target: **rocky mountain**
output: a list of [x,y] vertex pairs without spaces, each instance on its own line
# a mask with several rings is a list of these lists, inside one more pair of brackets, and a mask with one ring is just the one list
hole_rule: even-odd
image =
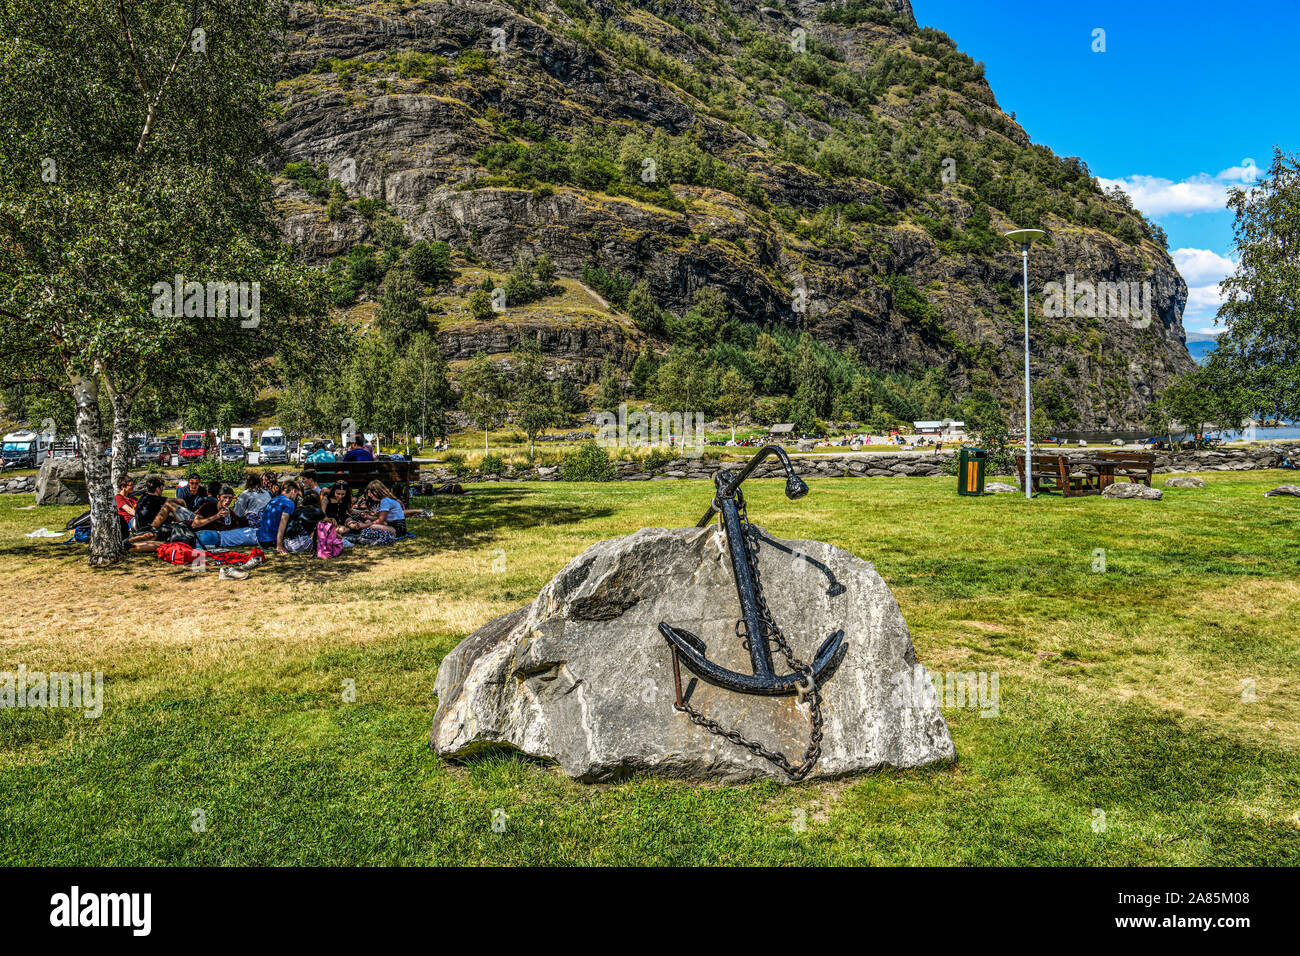
[[411,239],[445,240],[454,250],[462,281],[433,295],[440,340],[451,359],[507,351],[522,336],[539,337],[545,352],[584,381],[607,359],[628,370],[643,345],[662,353],[669,343],[662,331],[591,300],[582,307],[511,309],[489,321],[470,317],[462,301],[484,276],[505,272],[519,256],[547,254],[570,293],[588,292],[595,275],[617,291],[645,279],[658,307],[680,316],[706,286],[722,290],[732,315],[751,323],[805,329],[821,342],[851,351],[871,369],[911,372],[938,367],[960,393],[981,387],[1019,406],[1022,345],[1020,255],[1000,234],[1016,227],[1043,227],[1049,237],[1032,249],[1030,285],[1037,401],[1060,426],[1112,427],[1139,423],[1155,388],[1192,365],[1180,322],[1188,290],[1166,251],[1163,235],[1121,197],[1103,194],[1081,160],[1056,157],[1001,111],[982,71],[940,30],[918,26],[908,0],[790,0],[770,6],[750,0],[430,0],[416,3],[300,3],[290,11],[290,45],[277,87],[283,108],[278,134],[290,172],[278,191],[286,234],[310,261],[339,269],[358,243],[384,249],[397,221]]

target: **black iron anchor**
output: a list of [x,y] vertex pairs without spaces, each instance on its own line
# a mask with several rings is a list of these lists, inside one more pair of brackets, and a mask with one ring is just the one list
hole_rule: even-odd
[[[836,631],[824,641],[809,665],[797,659],[766,606],[757,567],[757,546],[750,536],[741,484],[766,457],[777,455],[787,475],[785,492],[788,499],[797,500],[809,492],[806,483],[796,475],[787,454],[779,446],[764,446],[739,473],[720,471],[715,477],[715,497],[696,527],[704,527],[719,513],[728,544],[742,617],[736,625],[752,658],[750,675],[725,668],[708,659],[706,643],[689,631],[661,622],[658,627],[672,649],[677,709],[690,714],[692,721],[772,761],[798,780],[810,772],[820,752],[821,728],[819,688],[832,676],[847,652],[843,631]],[[705,682],[737,693],[770,696],[796,695],[810,704],[813,721],[813,738],[803,764],[793,767],[785,757],[725,729],[690,706],[682,695],[680,662]],[[775,673],[770,643],[775,640],[794,671],[786,674]]]

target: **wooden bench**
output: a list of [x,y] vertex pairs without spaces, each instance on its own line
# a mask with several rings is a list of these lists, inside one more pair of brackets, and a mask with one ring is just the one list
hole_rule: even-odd
[[1114,478],[1127,478],[1133,483],[1141,482],[1150,488],[1156,457],[1153,453],[1137,452],[1095,452],[1093,457],[1111,462],[1111,471]]
[[[1062,455],[1034,455],[1031,491],[1037,493],[1040,489],[1040,482],[1051,482],[1056,490],[1066,497],[1101,493],[1096,473],[1082,472],[1072,472],[1069,457]],[[1017,455],[1016,459],[1021,488],[1025,487],[1025,455]]]
[[368,482],[380,480],[404,506],[409,504],[410,486],[418,477],[418,466],[412,461],[379,460],[371,462],[357,461],[307,462],[302,466],[301,475],[314,477],[322,487],[328,487],[339,481],[346,482],[354,497],[363,492]]

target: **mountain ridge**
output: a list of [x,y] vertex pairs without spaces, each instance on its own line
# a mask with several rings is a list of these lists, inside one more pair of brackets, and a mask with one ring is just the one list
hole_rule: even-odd
[[[939,368],[959,392],[987,388],[1015,410],[1021,350],[1019,255],[998,233],[1025,224],[1047,228],[1051,237],[1030,255],[1035,366],[1056,425],[1110,428],[1139,422],[1156,388],[1192,365],[1180,321],[1188,292],[1155,228],[1119,196],[1103,194],[1080,161],[1055,157],[1001,110],[981,70],[939,31],[918,26],[908,0],[838,4],[798,2],[779,8],[750,3],[434,2],[293,7],[291,45],[280,76],[283,119],[276,133],[290,162],[323,164],[354,202],[330,216],[325,201],[286,179],[278,192],[286,232],[309,260],[324,264],[362,243],[378,243],[385,218],[395,218],[412,237],[448,241],[466,260],[505,270],[520,253],[548,255],[561,275],[577,278],[589,267],[647,283],[659,306],[680,316],[703,287],[720,289],[733,315],[755,324],[797,327],[885,372]],[[1121,315],[1062,321],[1041,314],[1040,290],[1069,273],[1087,282],[1147,282],[1154,308],[1148,326]],[[497,326],[483,343],[488,354],[512,341]],[[473,326],[456,330],[458,351],[473,347]],[[642,343],[662,352],[668,341],[650,332]],[[622,348],[615,363],[627,371],[634,348]]]

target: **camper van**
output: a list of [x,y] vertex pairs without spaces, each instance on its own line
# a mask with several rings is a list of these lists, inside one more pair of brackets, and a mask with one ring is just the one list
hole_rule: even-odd
[[288,463],[288,446],[284,435],[280,427],[274,426],[264,431],[261,435],[259,441],[260,461],[267,464]]
[[51,453],[51,440],[45,436],[28,430],[6,434],[3,438],[3,444],[0,448],[0,469],[37,468]]

